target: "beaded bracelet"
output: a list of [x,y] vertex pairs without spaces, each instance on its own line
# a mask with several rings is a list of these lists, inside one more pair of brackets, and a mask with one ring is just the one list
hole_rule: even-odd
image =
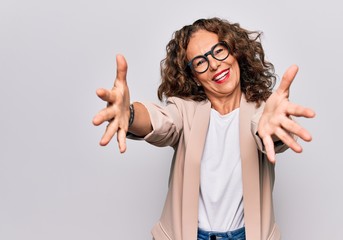
[[131,126],[134,120],[134,108],[133,104],[130,104],[129,108],[130,110],[129,124],[129,128]]

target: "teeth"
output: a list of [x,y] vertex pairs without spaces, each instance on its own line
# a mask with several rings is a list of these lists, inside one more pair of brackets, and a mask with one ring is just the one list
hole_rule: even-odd
[[225,77],[228,73],[230,71],[226,71],[222,73],[215,78],[214,81],[218,81]]

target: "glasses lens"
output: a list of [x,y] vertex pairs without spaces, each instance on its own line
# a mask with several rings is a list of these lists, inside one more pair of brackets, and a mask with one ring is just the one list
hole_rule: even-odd
[[229,54],[229,50],[227,46],[226,45],[222,43],[218,43],[213,49],[212,54],[214,55],[212,55],[215,59],[219,60],[223,60],[227,58]]
[[211,55],[211,56],[217,60],[222,61],[226,59],[229,55],[229,50],[228,46],[224,43],[223,42],[219,42],[208,52],[204,55],[195,57],[191,62],[191,66],[194,71],[198,73],[202,73],[206,71],[208,69],[209,65],[209,61],[207,57],[210,53]]
[[192,67],[196,72],[201,73],[206,71],[208,67],[208,62],[207,58],[206,58],[203,56],[199,56],[195,58],[192,61]]

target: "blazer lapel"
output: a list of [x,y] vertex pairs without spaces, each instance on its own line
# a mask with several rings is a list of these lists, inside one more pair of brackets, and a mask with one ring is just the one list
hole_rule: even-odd
[[209,101],[208,101],[203,104],[199,104],[196,109],[192,124],[192,128],[190,134],[186,154],[185,152],[184,175],[185,177],[183,182],[182,213],[182,239],[196,239],[198,226],[198,204],[200,185],[200,165],[209,123],[211,105]]
[[260,230],[261,223],[260,200],[260,184],[258,152],[256,146],[256,144],[251,132],[251,119],[256,111],[255,103],[248,103],[243,95],[242,95],[240,107],[240,148],[242,167],[243,192],[244,212],[244,218],[246,229],[246,233],[247,239],[260,240],[261,238],[261,228]]

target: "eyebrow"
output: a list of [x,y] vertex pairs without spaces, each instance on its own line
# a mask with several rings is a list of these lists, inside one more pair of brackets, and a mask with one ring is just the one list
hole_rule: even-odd
[[210,48],[211,49],[207,51],[203,54],[200,54],[196,55],[192,58],[189,60],[187,61],[190,61],[196,57],[203,56],[208,57],[206,56],[210,55],[211,51],[212,51],[213,47],[219,43],[221,43],[221,41],[216,42],[218,43],[213,44]]

